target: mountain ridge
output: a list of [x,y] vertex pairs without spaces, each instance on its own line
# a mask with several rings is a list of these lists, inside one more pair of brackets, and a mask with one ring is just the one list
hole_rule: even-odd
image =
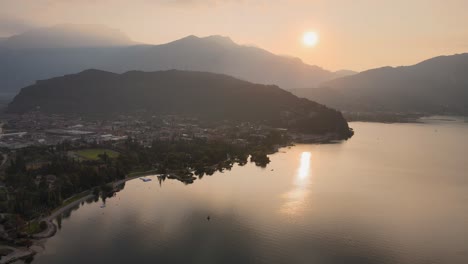
[[313,87],[326,80],[335,78],[335,73],[314,65],[305,64],[302,60],[274,54],[266,50],[256,47],[238,44],[228,37],[216,35],[205,37],[197,37],[192,35],[168,43],[156,45],[144,44],[139,44],[123,46],[92,46],[90,42],[80,47],[60,46],[55,46],[35,48],[28,46],[27,50],[20,44],[15,49],[5,48],[8,39],[0,43],[0,61],[8,63],[0,63],[0,92],[8,92],[15,93],[22,87],[32,84],[36,80],[49,78],[77,72],[90,68],[95,68],[120,73],[131,70],[156,71],[171,69],[203,71],[226,74],[255,83],[274,84],[287,89],[302,87]]
[[51,27],[35,28],[6,38],[0,43],[0,47],[10,49],[29,49],[62,48],[94,47],[125,46],[135,45],[137,43],[133,41],[126,35],[119,30],[105,26],[96,24],[59,24]]
[[293,90],[294,94],[329,105],[341,110],[370,112],[374,111],[437,114],[468,114],[468,53],[458,54],[431,58],[410,66],[390,67],[383,67],[362,72],[358,74],[328,81],[324,83],[317,89]]
[[234,120],[264,122],[279,127],[285,127],[302,132],[322,134],[327,133],[335,133],[341,138],[347,138],[351,136],[351,132],[346,121],[338,111],[305,99],[298,98],[289,92],[273,85],[255,84],[226,75],[203,72],[172,70],[151,72],[131,71],[120,74],[99,70],[87,70],[79,73],[38,81],[33,85],[23,88],[20,92],[8,106],[7,112],[19,114],[38,110],[51,114],[78,114],[83,116],[94,115],[113,115],[143,112],[150,114],[181,114],[216,120]]

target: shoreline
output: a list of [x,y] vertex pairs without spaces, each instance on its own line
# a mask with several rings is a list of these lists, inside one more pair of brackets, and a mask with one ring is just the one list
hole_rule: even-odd
[[[56,225],[53,222],[57,217],[65,212],[95,196],[92,192],[93,188],[77,194],[65,200],[60,207],[55,208],[49,215],[38,219],[39,222],[45,221],[47,225],[46,229],[38,233],[30,235],[30,239],[32,243],[30,247],[18,247],[6,245],[0,245],[0,249],[13,250],[9,254],[0,258],[0,264],[8,264],[23,259],[29,258],[39,253],[44,246],[45,241],[55,235],[58,229]],[[267,154],[270,155],[279,152],[279,149],[293,146],[296,144],[332,144],[336,141],[348,140],[344,139],[336,140],[335,136],[325,135],[320,136],[314,135],[311,139],[299,141],[294,140],[284,145],[280,146],[270,153]],[[108,183],[106,184],[111,184],[114,191],[116,190],[116,187],[128,181],[136,179],[141,177],[153,175],[159,175],[155,169],[151,170],[132,172],[126,175],[126,178]],[[82,195],[84,196],[67,204],[67,201],[71,200]]]
[[[9,250],[13,250],[7,255],[3,256],[0,260],[0,264],[4,264],[11,263],[15,261],[31,257],[38,253],[38,251],[33,249],[38,247],[41,248],[43,243],[49,238],[53,237],[57,231],[57,226],[53,222],[54,219],[60,215],[87,200],[96,196],[92,194],[88,194],[70,203],[55,209],[51,214],[38,220],[40,222],[45,221],[47,224],[47,228],[39,233],[31,235],[32,246],[28,247],[23,247],[5,246],[1,245],[0,248]],[[137,172],[128,174],[130,177],[112,182],[111,182],[113,189],[122,184],[128,181],[133,180],[139,178],[143,176],[147,176],[155,174],[154,170],[149,170],[151,171]],[[86,192],[92,191],[90,190],[77,194],[66,200],[72,199],[77,196],[81,195]]]
[[[87,200],[96,196],[90,192],[93,190],[91,189],[72,196],[63,202],[64,203],[88,192],[88,194],[68,204],[55,208],[50,215],[43,217],[38,220],[40,222],[44,221],[48,224],[46,229],[36,234],[30,235],[32,245],[28,247],[17,247],[5,245],[0,245],[0,249],[8,249],[13,251],[8,254],[0,258],[0,264],[8,264],[23,259],[30,258],[41,251],[33,248],[44,248],[44,242],[55,235],[57,231],[57,227],[53,222],[58,216]],[[330,144],[334,143],[335,139],[331,139],[328,135],[317,137],[314,135],[313,139],[304,141],[293,141],[277,148],[272,153],[268,153],[268,155],[278,153],[280,148],[284,148],[293,146],[296,144]],[[158,174],[155,169],[138,172],[132,172],[126,175],[127,177],[123,179],[108,183],[112,185],[114,192],[116,187],[128,181],[136,179],[145,176],[156,175]],[[346,139],[337,140],[337,141],[346,140]]]
[[390,124],[404,124],[408,123],[413,124],[425,123],[425,121],[430,120],[451,121],[464,120],[468,120],[468,116],[464,115],[457,115],[429,114],[401,114],[395,113],[381,114],[363,113],[363,115],[359,115],[358,113],[344,113],[345,118],[348,123],[355,122],[377,123]]

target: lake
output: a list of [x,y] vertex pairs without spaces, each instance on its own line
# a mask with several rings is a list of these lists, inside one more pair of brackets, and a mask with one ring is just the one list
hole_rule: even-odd
[[34,264],[83,263],[412,263],[468,263],[468,124],[462,120],[449,120],[442,118],[431,118],[419,124],[350,123],[356,132],[354,137],[342,143],[318,145],[300,145],[283,149],[270,157],[271,162],[264,170],[250,163],[242,167],[234,166],[231,170],[204,177],[189,186],[171,179],[160,183],[155,176],[149,183],[138,179],[127,182],[122,190],[106,200],[104,209],[102,200],[86,203],[60,219],[60,229],[55,236],[44,242],[44,248],[33,260]]

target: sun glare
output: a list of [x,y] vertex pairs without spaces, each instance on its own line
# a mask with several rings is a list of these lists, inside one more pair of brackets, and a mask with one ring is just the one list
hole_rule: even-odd
[[294,177],[293,188],[289,191],[284,194],[286,200],[280,211],[290,216],[298,215],[302,212],[304,208],[306,203],[306,199],[310,191],[308,187],[310,183],[311,161],[311,152],[304,152],[301,154],[299,166],[296,177]]
[[310,169],[310,163],[311,153],[309,152],[303,152],[301,155],[300,165],[299,170],[298,176],[300,179],[304,179],[305,178],[309,175]]
[[315,32],[305,32],[303,36],[303,43],[305,46],[312,47],[316,45],[317,45],[319,38],[317,33]]

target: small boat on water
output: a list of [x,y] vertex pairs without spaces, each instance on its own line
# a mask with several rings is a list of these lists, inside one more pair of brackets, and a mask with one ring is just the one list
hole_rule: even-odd
[[140,178],[140,180],[144,181],[142,182],[147,182],[152,181],[152,179],[146,178]]

